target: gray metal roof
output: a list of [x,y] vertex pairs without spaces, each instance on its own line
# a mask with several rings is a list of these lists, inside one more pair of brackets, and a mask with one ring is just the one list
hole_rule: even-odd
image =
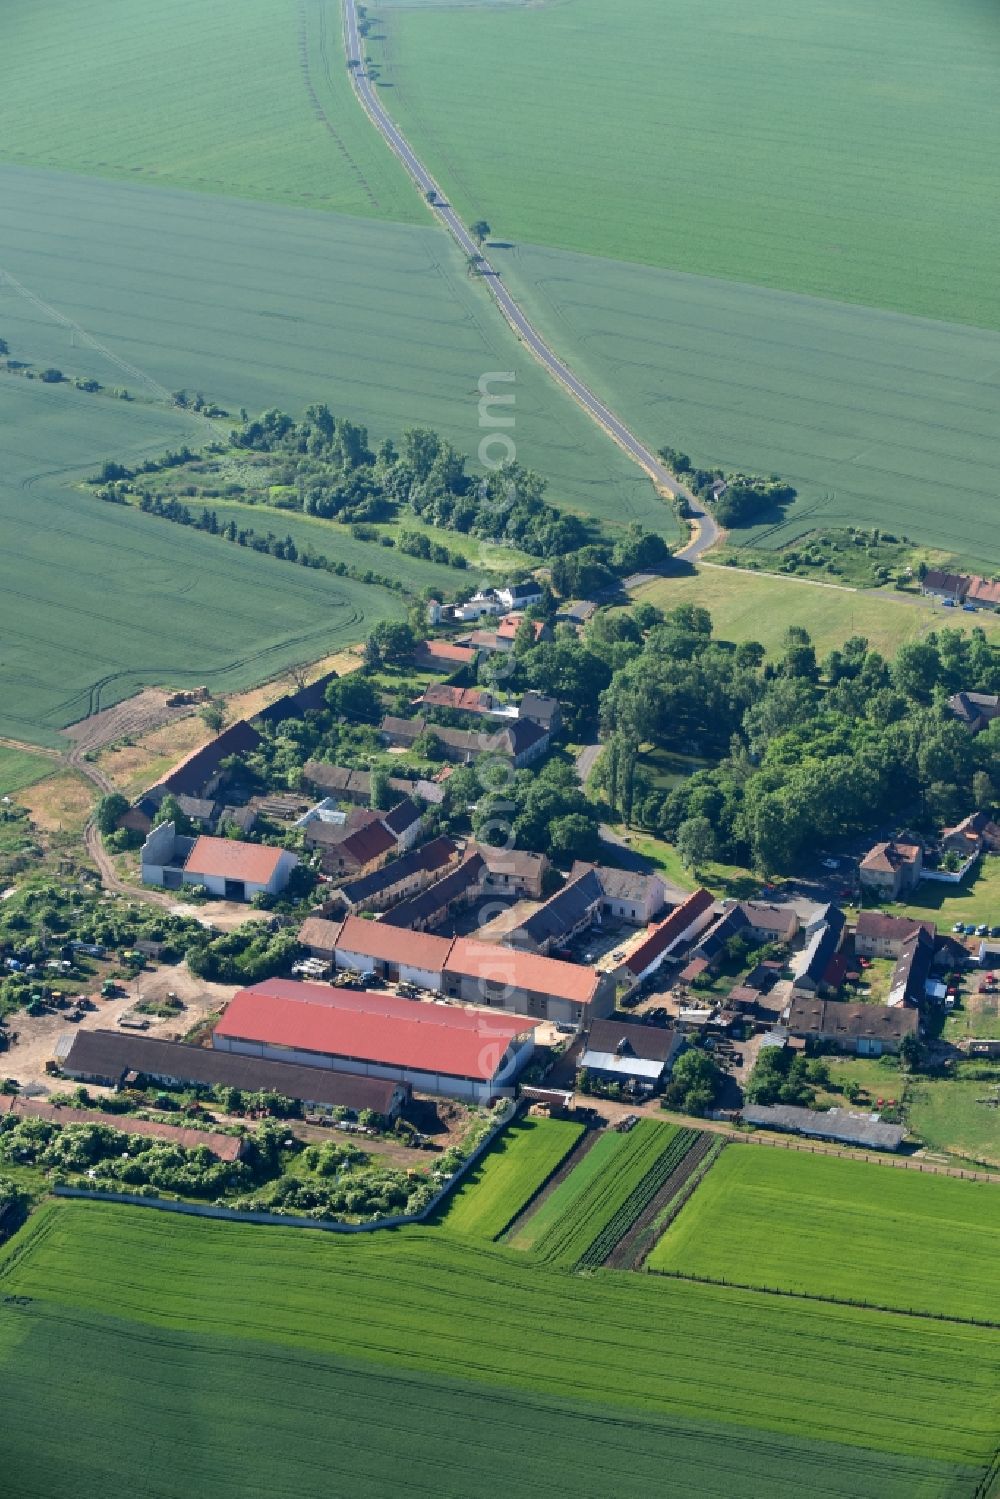
[[753,1125],[882,1150],[897,1150],[906,1136],[906,1127],[882,1122],[875,1114],[861,1115],[838,1109],[819,1111],[785,1105],[768,1106],[747,1104],[742,1108],[742,1116],[745,1122]]

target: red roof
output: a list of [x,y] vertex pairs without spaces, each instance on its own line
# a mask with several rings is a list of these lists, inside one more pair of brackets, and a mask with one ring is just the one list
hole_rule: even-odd
[[440,662],[444,664],[469,664],[476,653],[468,646],[441,639],[430,639],[424,641],[417,649],[415,655],[431,661]]
[[661,922],[650,928],[646,937],[632,952],[626,962],[626,967],[634,974],[639,975],[677,940],[696,919],[714,905],[715,896],[701,887],[677,907]]
[[482,979],[493,984],[506,984],[512,987],[580,1003],[592,1002],[600,980],[594,969],[507,947],[478,941],[468,938],[456,938],[445,966],[448,973]]
[[[498,637],[505,640],[513,640],[521,624],[527,622],[523,613],[512,613],[503,617],[500,621],[496,632]],[[530,621],[535,640],[539,640],[545,628],[545,622],[541,620]]]
[[533,1030],[539,1021],[447,1005],[406,1001],[391,995],[331,989],[325,986],[271,979],[237,993],[213,1031],[218,1036],[427,1072],[488,1081],[496,1074],[513,1039]]
[[493,707],[493,697],[487,692],[478,688],[465,688],[440,684],[432,684],[426,688],[418,702],[428,705],[447,707],[457,710],[478,713],[489,713]]
[[224,838],[217,838],[203,835],[198,838],[185,864],[185,872],[264,885],[270,881],[286,851],[282,849]]
[[419,933],[350,915],[344,923],[336,943],[338,953],[354,954],[376,961],[405,965],[434,972],[443,970],[453,940],[426,933]]

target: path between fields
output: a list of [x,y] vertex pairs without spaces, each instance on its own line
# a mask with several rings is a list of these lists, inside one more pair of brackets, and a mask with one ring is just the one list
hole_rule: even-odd
[[657,458],[613,412],[573,372],[546,343],[505,286],[496,267],[487,258],[451,206],[432,175],[421,162],[378,98],[374,84],[364,66],[362,41],[358,27],[357,0],[344,0],[344,35],[349,74],[355,94],[364,111],[420,191],[432,214],[451,236],[470,263],[475,262],[481,279],[518,339],[589,416],[671,497],[684,499],[693,521],[693,536],[676,555],[685,561],[694,561],[717,541],[720,531],[712,515],[691,492],[677,482]]

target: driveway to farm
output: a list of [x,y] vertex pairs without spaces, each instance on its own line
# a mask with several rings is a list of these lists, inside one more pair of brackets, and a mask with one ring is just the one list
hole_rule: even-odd
[[547,345],[505,286],[499,274],[448,203],[444,194],[386,111],[363,64],[362,42],[358,27],[357,0],[344,0],[344,32],[349,74],[359,102],[424,197],[431,210],[478,271],[494,300],[516,335],[547,370],[634,461],[645,470],[661,490],[686,501],[696,534],[676,556],[692,562],[717,541],[719,530],[713,518],[696,497],[674,479],[653,454]]

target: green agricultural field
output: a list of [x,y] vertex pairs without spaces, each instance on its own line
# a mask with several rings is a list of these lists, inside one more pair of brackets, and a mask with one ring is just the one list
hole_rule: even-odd
[[403,617],[406,604],[398,594],[294,566],[93,498],[68,487],[62,472],[90,470],[111,452],[126,460],[179,443],[190,435],[191,423],[170,410],[2,376],[2,406],[17,432],[0,479],[0,520],[5,534],[0,559],[0,733],[13,738],[56,745],[62,727],[149,684],[192,685],[204,682],[219,691],[246,688],[295,662],[317,658],[363,637],[378,619]]
[[807,629],[820,657],[853,635],[864,635],[874,648],[890,658],[899,646],[943,627],[963,629],[983,628],[995,639],[1000,639],[1000,619],[985,612],[974,617],[957,610],[941,610],[916,598],[890,590],[866,592],[827,587],[772,575],[761,575],[706,565],[686,575],[659,579],[636,590],[633,598],[648,601],[665,610],[690,603],[708,608],[717,638],[738,642],[755,639],[771,654],[781,653],[785,632],[793,625]]
[[1000,434],[995,418],[1000,334],[991,331],[583,256],[521,245],[496,255],[506,280],[539,327],[598,393],[632,421],[637,431],[654,449],[665,443],[688,452],[696,463],[778,473],[797,489],[797,500],[756,527],[732,533],[732,542],[773,548],[820,527],[873,526],[958,556],[978,569],[1000,566],[1000,542],[995,525],[995,474],[1000,463]]
[[650,1268],[694,1274],[737,1283],[962,1318],[996,1318],[1000,1297],[1000,1257],[994,1252],[1000,1227],[1000,1187],[837,1158],[747,1146],[728,1146],[649,1257]]
[[[618,525],[634,519],[676,538],[674,515],[649,482],[528,356],[467,275],[461,257],[439,231],[368,222],[348,217],[0,166],[4,213],[0,231],[0,264],[51,308],[48,312],[0,279],[0,331],[15,356],[41,367],[51,365],[162,401],[164,389],[198,391],[234,412],[278,406],[296,415],[313,401],[326,401],[335,413],[367,425],[372,438],[397,437],[410,425],[432,426],[473,460],[486,427],[480,426],[479,379],[493,371],[515,371],[512,435],[519,460],[548,479],[548,497],[556,505]],[[52,312],[72,318],[109,351],[144,372],[134,379],[56,320]],[[189,423],[183,435],[194,446],[204,443],[204,426]]]
[[581,1136],[582,1126],[568,1121],[526,1118],[511,1125],[465,1180],[446,1206],[442,1220],[445,1231],[460,1237],[489,1240],[497,1239],[553,1173]]
[[642,1119],[628,1134],[606,1133],[552,1193],[512,1241],[515,1248],[532,1248],[545,1262],[567,1268],[599,1266],[623,1236],[693,1142],[694,1133],[657,1120]]
[[973,1477],[959,1465],[901,1459],[787,1436],[781,1441],[701,1421],[618,1410],[510,1389],[484,1391],[457,1376],[403,1371],[361,1359],[268,1347],[238,1336],[210,1337],[75,1311],[69,1319],[57,1308],[39,1302],[0,1311],[0,1365],[5,1377],[4,1475],[12,1491],[32,1499],[101,1499],[141,1488],[144,1499],[175,1499],[179,1492],[240,1499],[251,1493],[287,1494],[299,1499],[324,1499],[332,1492],[363,1493],[367,1499],[394,1499],[405,1473],[405,1493],[436,1499],[506,1499],[511,1494],[544,1494],[552,1499],[646,1499],[669,1470],[678,1491],[698,1499],[742,1499],[751,1480],[776,1499],[797,1499],[819,1474],[827,1499],[952,1499]]
[[13,795],[53,774],[60,767],[49,758],[20,749],[0,744],[0,797]]
[[704,0],[639,0],[613,7],[601,0],[539,5],[375,8],[384,43],[373,39],[368,50],[384,61],[385,100],[467,220],[485,216],[499,239],[546,245],[995,328],[1000,327],[1000,289],[991,270],[1000,226],[996,163],[1000,156],[1000,118],[992,104],[1000,77],[993,6],[986,0],[887,0],[876,7],[853,0],[790,7],[781,0]]
[[336,0],[239,0],[161,0],[154,5],[133,0],[93,0],[83,8],[70,0],[6,0],[0,13],[0,158],[17,163],[65,168],[95,176],[141,180],[226,195],[329,208],[360,215],[424,223],[428,219],[401,166],[384,147],[354,101],[344,61],[342,25]]
[[[1000,1169],[1000,1076],[992,1080],[959,1077],[946,1079],[916,1078],[907,1088],[907,1120],[910,1131],[932,1150],[953,1156],[960,1162],[979,1162]],[[1000,1034],[1000,1025],[991,1034]]]
[[[251,1342],[281,1361],[282,1385],[296,1392],[278,1406],[299,1405],[317,1360],[361,1361],[391,1372],[417,1403],[441,1380],[458,1381],[500,1418],[509,1400],[569,1401],[576,1412],[597,1407],[641,1441],[647,1420],[678,1422],[702,1435],[714,1427],[716,1453],[701,1445],[705,1468],[679,1489],[699,1499],[745,1496],[748,1464],[763,1471],[758,1488],[793,1498],[822,1486],[838,1499],[887,1493],[949,1499],[968,1492],[995,1444],[1000,1382],[1000,1335],[989,1329],[834,1306],[784,1301],[777,1312],[771,1296],[624,1273],[574,1279],[506,1249],[454,1241],[433,1228],[351,1238],[196,1220],[98,1204],[44,1205],[0,1259],[1,1306],[2,1343],[13,1371],[24,1357],[31,1319],[53,1315],[70,1339],[93,1318],[116,1318],[145,1339],[153,1354],[165,1334],[220,1340],[238,1355]],[[45,1367],[52,1402],[61,1400],[50,1347],[32,1355],[33,1368]],[[440,1422],[429,1421],[419,1457],[440,1451]],[[215,1366],[209,1358],[198,1367],[198,1398],[207,1400]],[[356,1465],[369,1453],[367,1441],[338,1458]],[[185,1387],[186,1442],[194,1388]],[[89,1366],[103,1379],[97,1346]],[[787,1475],[797,1463],[797,1490]]]

